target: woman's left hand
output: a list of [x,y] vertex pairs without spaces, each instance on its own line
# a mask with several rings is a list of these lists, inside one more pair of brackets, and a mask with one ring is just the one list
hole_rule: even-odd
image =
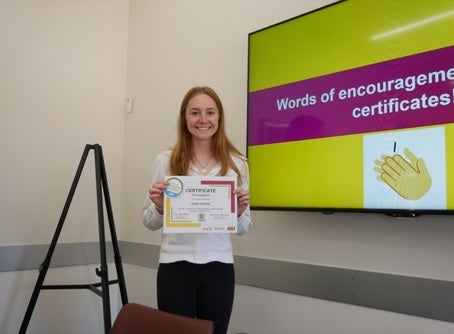
[[240,188],[237,188],[235,192],[237,196],[237,215],[240,216],[246,209],[249,205],[249,201],[250,197],[248,190]]

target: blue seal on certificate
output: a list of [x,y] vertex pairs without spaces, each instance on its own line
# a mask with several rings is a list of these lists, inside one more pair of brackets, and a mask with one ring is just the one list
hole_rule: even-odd
[[172,177],[166,180],[170,183],[164,191],[165,193],[168,197],[178,197],[183,191],[183,183],[179,178],[175,177]]

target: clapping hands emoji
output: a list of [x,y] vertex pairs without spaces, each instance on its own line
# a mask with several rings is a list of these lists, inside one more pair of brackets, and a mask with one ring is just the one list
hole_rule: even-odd
[[392,189],[402,197],[409,200],[417,200],[422,198],[429,190],[432,184],[432,180],[423,159],[416,157],[408,148],[404,148],[404,153],[407,159],[405,159],[402,155],[398,154],[392,155],[394,156],[382,155],[379,159],[375,160],[375,165],[374,169],[378,174],[377,179],[391,187]]

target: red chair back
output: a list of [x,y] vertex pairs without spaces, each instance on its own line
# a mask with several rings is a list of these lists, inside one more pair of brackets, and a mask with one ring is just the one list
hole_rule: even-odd
[[110,334],[213,334],[214,324],[212,321],[186,317],[158,310],[158,309],[135,303],[130,303],[123,306],[116,318],[111,329]]

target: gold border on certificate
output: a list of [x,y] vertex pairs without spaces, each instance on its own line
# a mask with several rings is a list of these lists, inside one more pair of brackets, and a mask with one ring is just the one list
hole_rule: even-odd
[[236,178],[227,176],[204,177],[196,176],[169,176],[165,178],[170,184],[164,192],[164,233],[237,233],[237,217],[236,196],[234,192],[236,188]]

